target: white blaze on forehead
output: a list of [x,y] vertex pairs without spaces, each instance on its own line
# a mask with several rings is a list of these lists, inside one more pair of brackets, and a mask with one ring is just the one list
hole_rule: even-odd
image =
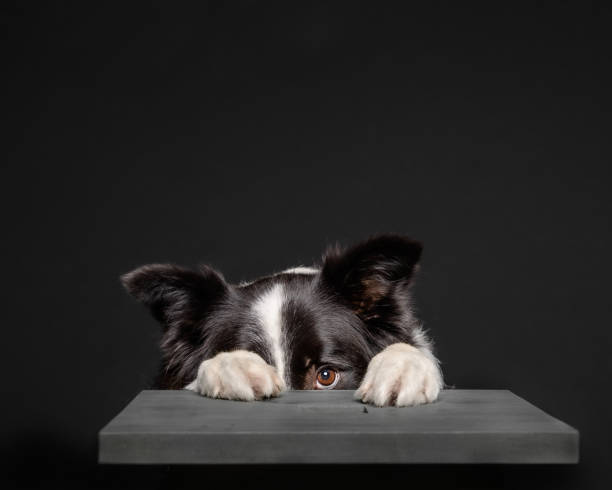
[[265,332],[270,342],[270,346],[273,362],[277,369],[278,374],[284,381],[286,355],[284,350],[285,346],[282,330],[282,308],[284,300],[284,292],[281,284],[276,284],[260,297],[256,301],[253,306],[253,310]]

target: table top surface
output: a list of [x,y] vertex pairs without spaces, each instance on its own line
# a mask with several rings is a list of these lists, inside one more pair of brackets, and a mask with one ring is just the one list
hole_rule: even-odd
[[294,391],[283,393],[280,397],[262,401],[248,402],[222,400],[203,397],[189,391],[142,391],[101,433],[232,433],[341,432],[379,433],[478,432],[534,432],[560,433],[575,432],[571,427],[549,415],[507,390],[444,390],[436,403],[412,407],[376,407],[353,400],[353,391]]
[[[444,390],[436,403],[412,407],[376,407],[354,400],[352,391],[331,390],[327,391],[290,391],[275,399],[253,402],[230,401],[203,397],[189,391],[143,391],[100,432],[100,462],[139,463],[291,462],[316,462],[316,453],[325,445],[333,449],[337,462],[378,461],[388,451],[388,462],[488,462],[522,462],[576,462],[578,455],[578,432],[507,390]],[[358,456],[352,456],[351,448],[357,445],[364,448]],[[370,446],[372,454],[367,456]]]

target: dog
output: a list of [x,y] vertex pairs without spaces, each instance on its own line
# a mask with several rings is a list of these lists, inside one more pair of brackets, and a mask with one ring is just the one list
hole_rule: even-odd
[[443,386],[443,377],[431,343],[413,312],[411,291],[422,251],[421,243],[400,235],[378,235],[345,249],[337,246],[328,248],[319,267],[298,267],[238,285],[228,284],[220,273],[205,265],[193,270],[169,264],[145,265],[122,276],[121,281],[129,293],[147,306],[164,329],[161,342],[162,364],[156,385],[161,389],[188,389],[209,397],[249,401],[278,396],[283,390],[355,390],[355,399],[378,406],[412,406],[436,401]]

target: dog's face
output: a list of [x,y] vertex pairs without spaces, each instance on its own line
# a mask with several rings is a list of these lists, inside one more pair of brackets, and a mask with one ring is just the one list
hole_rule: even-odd
[[292,269],[245,284],[229,285],[219,273],[205,265],[194,271],[171,265],[152,265],[144,266],[123,276],[122,281],[129,292],[147,305],[163,326],[162,348],[163,362],[158,384],[160,388],[180,389],[192,381],[201,362],[221,352],[243,349],[254,352],[275,368],[289,389],[353,389],[358,386],[373,355],[389,344],[403,342],[426,347],[426,340],[410,310],[410,289],[421,252],[421,244],[401,236],[387,235],[377,237],[345,250],[334,248],[326,252],[320,267]]

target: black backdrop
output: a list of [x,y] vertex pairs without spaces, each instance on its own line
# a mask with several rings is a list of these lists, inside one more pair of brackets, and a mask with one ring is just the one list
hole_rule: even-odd
[[[246,487],[309,488],[341,482],[347,486],[447,484],[463,487],[610,488],[611,429],[608,389],[611,345],[609,183],[611,111],[610,9],[587,2],[559,2],[527,6],[497,2],[414,5],[369,3],[215,2],[181,5],[171,2],[144,5],[79,2],[40,6],[24,2],[2,8],[4,103],[2,203],[3,222],[3,408],[2,459],[5,477],[16,486],[125,487],[226,486],[235,481]],[[426,243],[417,295],[421,314],[435,339],[448,383],[460,388],[507,388],[581,430],[581,463],[573,467],[440,467],[196,468],[96,467],[96,432],[149,382],[156,369],[158,330],[152,319],[119,288],[118,275],[144,262],[211,263],[234,282],[317,259],[328,242],[348,243],[382,231],[406,232]]]

